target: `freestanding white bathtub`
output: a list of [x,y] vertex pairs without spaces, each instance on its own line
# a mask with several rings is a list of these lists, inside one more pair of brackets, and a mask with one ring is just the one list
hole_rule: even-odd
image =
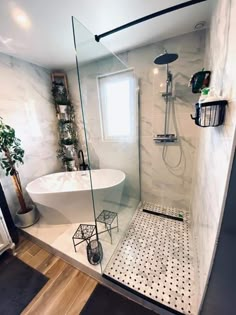
[[[62,172],[43,176],[31,182],[26,186],[26,190],[29,194],[33,201],[37,206],[41,214],[48,224],[61,224],[83,222],[89,222],[94,221],[94,214],[91,190],[91,184],[89,171],[75,171],[73,172]],[[118,212],[125,180],[125,173],[119,170],[107,169],[91,170],[92,183],[96,217],[103,209]]]

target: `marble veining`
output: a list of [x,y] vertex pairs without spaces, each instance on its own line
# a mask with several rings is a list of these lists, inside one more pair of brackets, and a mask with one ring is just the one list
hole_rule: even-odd
[[212,70],[211,88],[213,88],[217,94],[229,101],[226,111],[226,117],[224,125],[216,128],[201,128],[199,138],[197,145],[197,163],[194,176],[193,197],[191,209],[192,215],[192,230],[196,247],[196,255],[198,259],[199,285],[199,304],[204,295],[204,291],[210,274],[211,268],[214,258],[214,253],[217,243],[217,239],[223,213],[227,191],[227,187],[231,170],[232,160],[235,149],[236,104],[235,65],[236,44],[235,43],[235,25],[236,1],[218,0],[214,2],[214,7],[210,29],[207,33],[206,40],[206,45],[205,68]]
[[[183,209],[171,208],[147,202],[143,202],[137,210],[126,233],[105,270],[104,274],[110,278],[118,282],[152,300],[184,314],[196,314],[195,277],[191,235],[189,227],[189,215],[187,211]],[[177,217],[183,216],[183,221],[179,221],[143,212],[143,209],[145,209]]]
[[[58,145],[57,126],[54,104],[51,95],[51,86],[50,71],[38,66],[1,53],[0,54],[0,69],[1,73],[0,80],[0,114],[6,123],[12,126],[16,131],[16,136],[21,139],[23,148],[25,152],[24,164],[19,166],[19,171],[23,188],[31,181],[36,178],[46,174],[55,172],[60,170],[60,165],[56,157]],[[15,191],[10,177],[6,177],[3,171],[0,171],[1,182],[11,211],[14,215],[19,206]],[[30,202],[28,195],[25,192],[26,200]]]
[[[204,32],[195,32],[173,38],[151,45],[134,50],[128,52],[127,60],[129,65],[133,66],[140,80],[141,142],[141,194],[142,200],[147,200],[154,203],[161,203],[173,207],[183,208],[187,210],[190,206],[193,172],[195,165],[195,160],[196,146],[199,130],[191,121],[190,116],[193,110],[193,106],[197,99],[188,87],[188,82],[192,74],[200,69],[203,65],[204,53]],[[163,159],[163,145],[154,143],[152,139],[155,134],[163,133],[164,125],[165,102],[161,95],[165,88],[166,72],[165,66],[158,66],[153,63],[154,58],[161,52],[164,47],[171,52],[175,52],[179,54],[179,59],[170,65],[170,69],[173,74],[173,81],[174,85],[173,89],[175,114],[178,132],[175,127],[173,112],[172,112],[170,124],[170,133],[178,133],[179,142],[175,144],[166,146],[166,160]],[[182,158],[180,164],[176,167],[181,156],[182,153]]]

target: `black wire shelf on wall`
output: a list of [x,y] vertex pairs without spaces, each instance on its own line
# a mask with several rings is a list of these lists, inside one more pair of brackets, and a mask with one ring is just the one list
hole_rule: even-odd
[[220,101],[205,102],[201,103],[201,102],[195,104],[195,118],[192,114],[191,117],[195,122],[195,124],[201,127],[217,127],[224,124],[225,116],[226,105],[229,103],[225,100],[218,100]]

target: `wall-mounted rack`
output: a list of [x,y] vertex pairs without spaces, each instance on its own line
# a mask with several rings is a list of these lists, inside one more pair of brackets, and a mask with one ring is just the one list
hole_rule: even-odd
[[201,127],[217,127],[223,124],[224,122],[226,105],[229,103],[225,100],[220,100],[218,101],[204,102],[200,102],[195,104],[195,116],[194,118],[192,114],[191,117],[195,122],[195,124]]

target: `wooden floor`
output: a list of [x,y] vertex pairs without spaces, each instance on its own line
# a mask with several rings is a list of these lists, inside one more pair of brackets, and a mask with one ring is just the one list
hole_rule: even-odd
[[16,250],[17,252],[17,257],[32,267],[36,269],[48,277],[49,279],[46,284],[25,309],[22,313],[22,315],[31,314],[38,315],[36,314],[45,315],[63,315],[67,314],[70,315],[74,314],[78,315],[87,301],[97,284],[95,280],[65,262],[59,258],[51,254],[25,238],[22,238]]

